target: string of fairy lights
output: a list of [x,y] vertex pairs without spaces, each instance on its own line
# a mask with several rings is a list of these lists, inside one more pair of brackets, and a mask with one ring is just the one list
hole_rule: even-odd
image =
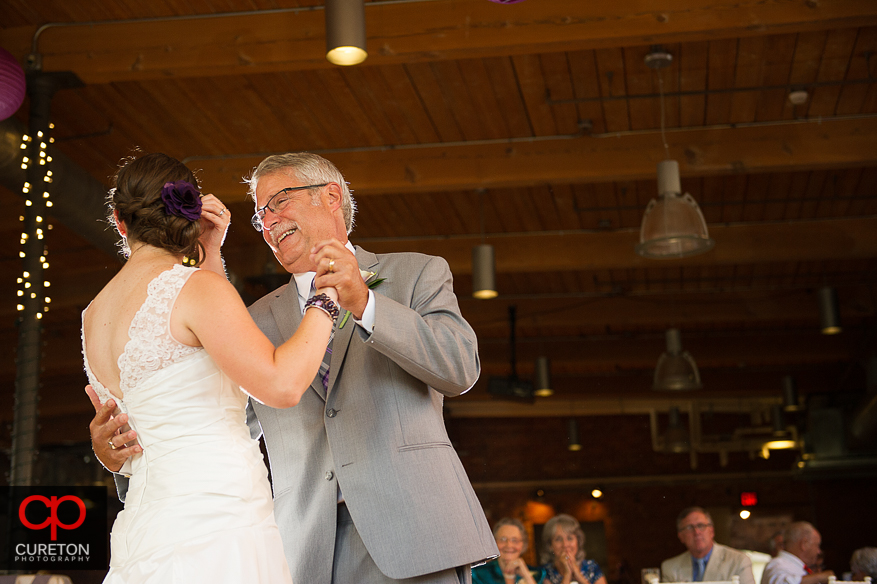
[[[50,287],[50,281],[45,279],[40,283],[44,276],[43,271],[49,268],[48,255],[48,248],[45,242],[46,234],[52,227],[43,215],[47,209],[52,207],[49,185],[53,182],[52,171],[47,167],[53,158],[47,153],[48,145],[55,140],[41,131],[37,131],[35,139],[39,140],[38,147],[38,155],[32,161],[27,152],[34,138],[26,134],[22,136],[20,148],[25,152],[22,158],[21,168],[26,171],[33,163],[43,168],[41,175],[41,184],[32,184],[26,179],[22,188],[26,207],[32,207],[33,212],[20,215],[22,226],[19,257],[25,260],[22,275],[16,280],[19,285],[17,292],[19,300],[17,307],[18,312],[24,311],[26,301],[31,300],[39,304],[38,295],[42,296],[42,310],[37,310],[35,317],[40,320],[49,309],[51,298],[43,292]],[[37,263],[27,261],[29,253],[35,253],[34,248],[41,254]],[[33,245],[34,240],[44,242],[40,251],[39,245]],[[33,215],[33,221],[28,221],[28,215]],[[51,129],[55,126],[50,123],[47,128]]]
[[[53,181],[52,172],[47,166],[52,160],[46,149],[55,140],[40,130],[36,132],[35,140],[39,140],[37,156],[32,161],[27,153],[35,138],[26,134],[22,136],[20,147],[23,152],[21,168],[26,171],[33,163],[44,169],[37,180],[30,176],[31,180],[43,183],[34,185],[26,179],[22,188],[26,207],[31,207],[30,211],[19,216],[22,227],[19,257],[25,261],[21,276],[17,278],[18,285],[17,296],[19,300],[17,307],[18,312],[25,312],[27,300],[35,302],[37,306],[35,318],[40,321],[49,309],[51,299],[45,291],[52,285],[43,272],[49,268],[48,255],[48,248],[45,242],[47,231],[53,228],[43,215],[52,205],[49,186]],[[184,264],[193,265],[197,263],[197,258],[184,257]],[[40,254],[37,262],[28,261],[28,254]],[[44,242],[40,249],[40,245],[27,245],[35,240]],[[49,123],[48,130],[54,129],[54,124]],[[42,296],[40,304],[37,296]],[[34,220],[28,221],[29,215]]]

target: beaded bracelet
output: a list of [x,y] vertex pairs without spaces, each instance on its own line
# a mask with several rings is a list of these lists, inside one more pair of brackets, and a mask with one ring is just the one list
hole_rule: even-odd
[[339,316],[340,311],[336,303],[325,293],[321,293],[313,296],[305,302],[305,310],[312,308],[317,308],[323,311],[330,316],[333,320]]

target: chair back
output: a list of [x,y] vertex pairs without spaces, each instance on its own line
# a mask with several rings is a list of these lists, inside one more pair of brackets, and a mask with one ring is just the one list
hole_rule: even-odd
[[[872,580],[871,576],[866,576],[863,581],[853,581],[848,582],[843,580],[843,584],[871,584]],[[836,576],[830,576],[828,580],[828,584],[836,584],[837,580]]]

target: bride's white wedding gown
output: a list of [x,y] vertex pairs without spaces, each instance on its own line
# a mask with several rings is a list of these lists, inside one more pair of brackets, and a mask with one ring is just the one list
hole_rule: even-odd
[[[267,583],[292,583],[274,517],[272,496],[259,444],[250,438],[245,417],[246,396],[218,367],[203,348],[183,345],[172,338],[168,321],[177,296],[195,269],[179,265],[159,275],[149,284],[147,299],[130,324],[129,340],[118,362],[124,400],[115,398],[136,432],[144,452],[132,458],[125,507],[118,515],[111,533],[111,563],[104,583]],[[103,403],[112,396],[89,369],[83,332],[83,352],[87,377]]]

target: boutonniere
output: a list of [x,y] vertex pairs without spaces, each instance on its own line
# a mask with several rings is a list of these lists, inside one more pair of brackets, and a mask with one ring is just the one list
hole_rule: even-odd
[[[386,280],[386,278],[377,278],[377,273],[363,270],[359,271],[368,288],[373,289]],[[339,330],[343,328],[351,314],[350,310],[347,310],[341,322],[338,327]]]

